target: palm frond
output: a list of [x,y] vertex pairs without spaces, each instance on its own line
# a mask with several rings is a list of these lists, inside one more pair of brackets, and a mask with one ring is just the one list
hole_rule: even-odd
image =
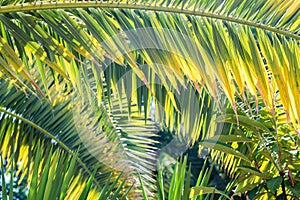
[[[255,107],[257,112],[261,111],[260,107],[266,107],[262,114],[274,119],[280,116],[281,122],[289,125],[282,126],[281,134],[294,131],[289,138],[297,143],[295,130],[299,130],[299,59],[300,55],[299,42],[299,10],[300,4],[297,0],[271,1],[211,0],[197,1],[192,0],[182,1],[111,1],[49,2],[11,1],[1,1],[0,14],[0,77],[10,85],[1,82],[0,90],[1,122],[9,124],[3,128],[2,137],[4,158],[15,152],[10,150],[11,133],[18,138],[14,151],[19,152],[24,142],[36,145],[37,141],[26,134],[28,132],[39,135],[39,140],[46,141],[49,149],[53,140],[71,154],[80,146],[79,129],[87,140],[98,139],[94,145],[90,140],[88,148],[100,155],[104,151],[96,143],[107,143],[106,149],[125,150],[145,164],[152,155],[151,138],[145,144],[130,137],[138,132],[144,139],[148,137],[145,130],[140,126],[143,119],[151,127],[155,125],[149,120],[150,101],[163,105],[165,113],[158,109],[156,113],[162,123],[176,131],[178,136],[185,145],[193,145],[198,139],[205,140],[214,136],[215,127],[209,127],[214,118],[212,99],[206,95],[210,93],[219,108],[223,103],[220,93],[224,92],[233,107],[234,114],[226,122],[235,123],[238,116],[243,128],[250,129],[248,133],[252,136],[253,128],[249,127],[249,118],[240,115],[240,101],[246,106]],[[249,150],[244,146],[233,149],[237,141],[227,141],[216,146],[214,158],[223,150],[224,166],[236,168],[245,158],[241,154]],[[79,109],[77,114],[85,120],[81,124],[79,119],[74,123],[72,115],[76,109],[71,110],[70,98],[65,93],[73,94],[74,91],[96,104],[89,108],[83,107]],[[99,160],[84,148],[79,148],[79,161],[90,175],[92,166],[99,165]],[[264,121],[263,126],[252,118],[250,125],[256,126],[255,131],[260,131],[267,140],[258,142],[276,144],[276,137],[267,131],[273,128],[274,124]],[[129,129],[123,119],[127,115],[131,117],[138,114],[132,124],[137,130]],[[121,81],[119,86],[119,78],[127,72],[129,66],[132,71],[130,82]],[[123,143],[119,143],[122,134],[131,143],[124,149]],[[109,177],[107,173],[94,175],[96,181]],[[137,155],[143,144],[146,149],[141,160]],[[50,100],[51,105],[37,98],[38,93]],[[257,179],[253,173],[254,178],[243,183],[253,185]],[[15,90],[11,85],[30,94],[28,98],[23,92]],[[274,177],[277,165],[274,160],[272,169]],[[121,117],[115,123],[112,119],[114,114]],[[263,153],[265,159],[270,152],[277,152],[272,150]],[[136,89],[135,84],[142,83],[143,87]],[[122,106],[126,111],[122,114],[118,113]],[[294,145],[284,145],[290,156],[289,147]],[[144,71],[140,65],[145,65],[148,70]],[[127,96],[123,97],[123,90],[127,90]],[[196,97],[187,101],[184,97]],[[158,78],[160,86],[154,85]],[[138,91],[131,97],[133,89]],[[117,66],[110,71],[110,65]],[[281,107],[278,113],[278,100]],[[112,95],[119,95],[116,100]],[[88,59],[91,63],[86,65]],[[180,91],[183,95],[178,97]]]
[[[182,83],[182,72],[191,80],[196,83],[205,84],[209,92],[216,97],[218,91],[215,86],[217,79],[230,101],[235,107],[235,94],[238,93],[242,96],[246,88],[257,98],[258,93],[263,97],[265,104],[270,110],[275,109],[272,103],[273,93],[279,90],[284,107],[292,122],[296,124],[300,111],[296,108],[299,92],[297,83],[299,48],[299,1],[262,1],[242,2],[238,0],[232,1],[215,1],[172,1],[150,2],[144,1],[128,2],[58,2],[54,4],[44,2],[40,3],[28,3],[13,5],[6,1],[0,11],[7,14],[1,16],[2,25],[6,31],[6,37],[2,36],[4,41],[8,40],[13,41],[9,44],[13,46],[20,42],[28,51],[19,51],[18,57],[24,60],[22,52],[29,55],[35,55],[43,62],[59,73],[70,78],[75,83],[74,72],[68,72],[59,67],[54,63],[59,63],[63,66],[68,64],[78,53],[96,63],[101,62],[105,56],[123,65],[124,59],[135,72],[140,79],[147,83],[146,77],[137,66],[135,61],[136,57],[131,53],[138,41],[146,42],[151,46],[166,50],[166,54],[156,48],[155,50],[144,48],[146,44],[136,50],[148,64],[155,63],[163,63],[167,66],[160,70],[160,77],[173,72],[176,78],[172,80],[172,76],[168,77],[171,81],[173,87],[177,89],[176,79]],[[136,29],[152,27],[159,30],[164,29],[176,31],[181,30],[176,34],[167,31],[153,31],[143,34]],[[59,55],[65,59],[60,60],[52,55]],[[289,84],[279,84],[285,80],[289,80]],[[36,19],[35,23],[29,20],[30,16]],[[240,64],[240,69],[236,70],[236,63]],[[86,8],[75,11],[71,8]],[[275,74],[271,79],[268,75],[269,73]],[[189,38],[182,40],[182,35]],[[126,39],[119,37],[121,33]],[[46,48],[52,49],[46,53]],[[69,9],[64,11],[57,8]],[[39,12],[30,12],[35,9]],[[159,41],[154,44],[150,41]],[[114,40],[110,38],[117,35]]]
[[[110,173],[119,173],[106,163],[101,158],[114,156],[113,152],[104,152],[105,146],[99,146],[100,143],[90,149],[92,151],[98,150],[102,157],[96,157],[88,151],[86,146],[82,143],[80,137],[89,137],[94,142],[97,137],[92,137],[93,132],[87,132],[77,133],[81,130],[75,124],[72,108],[70,111],[70,100],[61,100],[55,99],[55,105],[51,105],[47,102],[44,102],[34,96],[30,96],[26,97],[22,91],[17,91],[6,83],[2,81],[1,86],[1,156],[11,162],[12,157],[19,166],[18,175],[22,181],[27,176],[29,181],[36,174],[36,171],[31,170],[33,165],[31,163],[36,160],[41,152],[36,150],[38,144],[42,142],[45,155],[53,148],[57,149],[67,155],[74,155],[74,151],[78,149],[78,158],[76,155],[76,161],[79,165],[75,169],[81,171],[77,181],[78,181],[89,174],[91,176],[94,167],[99,167],[95,176],[95,182],[98,188],[106,182]],[[107,133],[107,138],[102,139],[103,142],[116,137],[112,135],[109,137],[111,127],[108,126],[109,123],[103,123],[105,124],[98,127],[104,128],[105,133]],[[132,183],[125,181],[123,176],[119,181],[123,180],[124,187],[128,189],[128,184],[132,185]],[[99,115],[95,119],[103,122],[103,115]],[[123,187],[121,187],[119,192],[124,192]],[[80,191],[84,189],[84,185],[81,185]],[[73,187],[78,189],[75,182]],[[113,179],[117,178],[114,175]],[[85,123],[90,122],[86,120]]]
[[223,195],[228,198],[226,194],[218,190],[214,187],[210,186],[210,180],[212,172],[214,165],[206,169],[206,160],[197,178],[197,182],[194,187],[191,187],[190,181],[191,179],[191,166],[188,167],[186,155],[184,158],[180,158],[174,165],[174,169],[170,183],[168,185],[167,182],[169,180],[165,180],[163,176],[163,171],[167,169],[163,168],[159,168],[157,177],[158,181],[158,200],[171,199],[180,199],[185,200],[189,199],[198,200],[205,198],[206,199],[213,199],[215,194],[219,194]]
[[[152,176],[154,170],[156,170],[157,160],[161,151],[168,151],[175,159],[183,153],[189,145],[193,145],[200,137],[206,137],[208,130],[214,131],[213,115],[213,109],[214,105],[211,99],[200,87],[201,95],[196,92],[192,84],[187,84],[188,88],[179,87],[181,94],[176,96],[176,91],[172,92],[162,86],[162,82],[154,79],[158,78],[154,72],[150,69],[141,69],[149,80],[150,89],[144,84],[130,68],[123,68],[113,64],[104,71],[104,78],[101,79],[101,71],[96,78],[94,71],[93,65],[86,65],[83,76],[87,77],[86,88],[87,94],[83,96],[88,101],[92,100],[97,105],[104,103],[98,99],[98,91],[103,91],[102,97],[105,105],[108,109],[106,118],[109,118],[115,128],[114,130],[119,137],[123,147],[118,148],[117,153],[120,157],[124,156],[122,163],[126,160],[129,162],[126,168],[140,173],[142,179],[148,183],[144,183],[145,188],[152,185],[155,181]],[[156,134],[163,127],[167,127],[176,132],[179,139],[175,141],[181,148],[174,150],[170,144],[168,149],[159,150],[154,145],[160,137]],[[99,80],[106,80],[101,83],[101,89],[99,90],[96,85]],[[117,167],[118,163],[115,159],[110,161]],[[90,112],[95,112],[95,108],[91,107]],[[96,142],[91,140],[90,145]],[[156,190],[151,187],[152,192]],[[79,106],[80,110],[85,109]],[[188,123],[193,120],[195,123]],[[88,95],[95,94],[94,97]],[[81,116],[79,121],[83,121]],[[120,166],[125,167],[124,163]]]

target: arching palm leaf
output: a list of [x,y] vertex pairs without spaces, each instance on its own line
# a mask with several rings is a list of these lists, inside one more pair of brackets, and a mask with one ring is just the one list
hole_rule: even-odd
[[[55,30],[59,37],[68,43],[71,52],[77,48],[86,50],[80,54],[91,58],[103,60],[103,56],[108,55],[115,60],[125,59],[135,71],[140,78],[145,81],[145,77],[134,62],[135,56],[129,52],[134,44],[133,38],[127,35],[130,42],[129,44],[121,39],[107,41],[111,36],[119,34],[120,29],[124,31],[147,27],[164,28],[171,30],[180,30],[180,33],[192,38],[196,42],[192,45],[173,34],[168,35],[163,32],[153,32],[155,38],[160,38],[164,41],[168,41],[171,49],[163,42],[165,49],[179,54],[184,57],[170,60],[169,54],[152,54],[152,50],[142,49],[138,51],[148,64],[166,61],[169,65],[164,70],[168,71],[172,70],[178,77],[182,76],[181,69],[190,80],[200,83],[205,83],[211,93],[216,95],[217,89],[213,87],[215,80],[206,76],[207,72],[216,77],[233,105],[235,92],[243,93],[245,88],[249,89],[255,97],[258,91],[262,96],[267,107],[272,111],[272,94],[278,89],[282,98],[283,103],[291,119],[295,124],[300,111],[292,106],[297,104],[298,89],[295,83],[297,79],[299,47],[299,4],[296,0],[287,2],[263,1],[244,2],[236,1],[190,1],[126,2],[80,2],[76,3],[60,2],[56,4],[46,3],[25,3],[18,5],[8,5],[1,9],[1,13],[11,13],[1,17],[4,28],[9,29],[9,34],[15,41],[11,45],[18,42],[28,45],[28,49],[45,63],[61,74],[65,72],[46,59],[45,46],[38,46],[38,41],[45,44],[41,37],[32,35],[28,36],[23,30],[27,28],[32,32],[37,32],[38,27],[24,27],[22,22],[27,19],[20,16],[24,13],[16,13],[22,4],[22,11],[36,19],[37,23],[43,24],[45,31],[51,33],[51,30]],[[71,9],[66,11],[56,10],[58,8],[88,8],[79,12]],[[149,43],[149,35],[143,35],[144,41]],[[290,84],[279,84],[284,80],[290,80]],[[269,81],[268,71],[275,75]],[[236,70],[236,63],[240,64],[240,69]],[[36,9],[37,13],[29,12]],[[46,57],[50,58],[53,51]],[[285,69],[290,68],[291,74]],[[20,35],[25,35],[21,40]],[[272,82],[272,87],[267,83]],[[52,48],[53,44],[46,48]],[[268,68],[267,72],[265,64]]]
[[[120,97],[122,104],[127,103],[126,115],[137,107],[140,112],[143,104],[144,119],[147,119],[150,108],[150,94],[160,101],[167,111],[166,123],[172,130],[175,123],[175,129],[180,136],[181,125],[184,124],[184,133],[188,133],[189,137],[187,144],[193,144],[198,138],[205,139],[213,134],[200,134],[209,130],[202,124],[208,124],[211,119],[211,106],[205,107],[201,116],[193,115],[193,106],[201,102],[200,108],[202,112],[203,103],[212,101],[206,96],[200,102],[202,90],[199,85],[212,95],[219,106],[222,102],[218,95],[220,91],[224,92],[232,105],[237,116],[237,96],[243,103],[248,104],[249,96],[253,96],[257,110],[260,105],[265,106],[274,117],[276,112],[275,93],[283,106],[283,113],[287,116],[285,121],[292,121],[294,129],[298,129],[300,110],[298,106],[299,100],[299,30],[299,1],[248,1],[232,0],[196,1],[192,0],[184,1],[129,1],[49,2],[43,1],[35,2],[1,1],[0,18],[1,23],[0,46],[1,77],[11,84],[36,94],[40,93],[50,100],[51,106],[37,105],[30,107],[40,100],[32,96],[24,104],[21,99],[27,98],[24,94],[2,84],[2,112],[17,117],[26,119],[43,128],[54,135],[53,139],[68,143],[67,147],[74,151],[79,145],[79,139],[74,126],[67,122],[71,118],[70,111],[61,105],[70,106],[69,99],[60,93],[60,98],[53,98],[53,90],[69,92],[77,91],[81,96],[87,94],[89,101],[96,102],[95,111],[97,118],[93,123],[109,118],[114,112],[112,103],[107,110],[105,101],[112,102],[110,84],[116,82],[117,70],[110,73],[106,72],[106,65],[116,65],[120,68],[129,66],[135,74],[130,84],[122,83],[128,87],[118,87],[114,92],[121,95],[123,89],[131,91],[139,78],[144,84],[144,89],[140,90],[131,98],[126,96],[127,102]],[[186,86],[188,89],[184,96],[196,95],[196,103],[177,107],[183,100],[173,97]],[[84,149],[79,149],[79,157],[83,164],[89,163],[88,168],[98,162]],[[115,124],[111,121],[106,123],[104,128],[109,134],[109,140],[118,140],[119,134]],[[157,75],[166,93],[162,93],[153,83]],[[149,76],[138,64],[146,64],[151,72]],[[51,111],[57,105],[57,101],[62,103],[57,111]],[[59,131],[65,129],[67,133],[60,135]],[[189,122],[196,117],[195,125]],[[33,86],[24,86],[28,81]],[[85,75],[84,70],[92,71]],[[87,59],[91,62],[87,67]],[[53,117],[45,118],[53,113]],[[118,123],[122,126],[122,119]],[[101,177],[96,175],[95,180]],[[91,122],[87,119],[84,123]]]

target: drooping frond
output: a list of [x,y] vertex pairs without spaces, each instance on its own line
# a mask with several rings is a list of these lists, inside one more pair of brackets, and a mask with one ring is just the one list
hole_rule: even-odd
[[[136,55],[131,52],[136,51],[146,62],[150,66],[155,63],[165,65],[156,72],[162,77],[171,73],[176,77],[168,76],[174,88],[178,87],[175,80],[182,84],[183,74],[196,84],[204,84],[209,92],[216,97],[218,91],[216,87],[216,79],[233,105],[237,93],[243,96],[245,88],[256,98],[258,93],[262,96],[265,104],[270,110],[274,109],[272,101],[274,93],[278,90],[284,106],[290,119],[294,124],[298,123],[300,111],[297,107],[299,91],[297,80],[299,72],[299,1],[224,1],[215,1],[159,1],[113,2],[49,2],[21,3],[3,2],[1,9],[2,43],[7,48],[2,48],[2,55],[8,55],[7,49],[14,50],[16,46],[20,46],[13,59],[25,62],[32,60],[32,55],[61,75],[68,78],[79,87],[78,76],[74,73],[77,69],[73,64],[78,58],[83,56],[97,63],[102,62],[105,57],[121,64],[127,63],[132,68],[139,78],[147,84],[148,80],[136,64]],[[269,73],[274,74],[270,79]],[[7,60],[9,65],[13,61]],[[150,31],[146,28],[155,28]]]
[[[145,132],[141,127],[138,131],[127,128],[123,120],[125,115],[132,117],[138,113],[138,122],[133,120],[134,126],[149,118],[151,103],[155,103],[156,117],[177,133],[183,144],[192,145],[200,138],[204,140],[214,136],[215,127],[207,127],[213,119],[211,99],[206,92],[212,95],[219,108],[223,105],[219,94],[223,91],[231,103],[237,117],[239,111],[237,99],[245,104],[253,100],[257,111],[261,111],[259,106],[265,106],[271,116],[277,117],[277,99],[283,107],[279,113],[284,122],[291,122],[293,131],[298,130],[300,112],[299,101],[300,26],[299,1],[295,0],[273,1],[210,0],[198,1],[114,1],[48,2],[44,1],[30,2],[18,1],[2,1],[0,9],[0,77],[11,85],[29,94],[29,100],[24,102],[26,95],[2,83],[1,112],[17,118],[25,124],[35,127],[34,131],[42,132],[71,151],[77,150],[80,140],[78,130],[89,140],[97,138],[97,142],[107,144],[107,149],[130,150],[135,158],[145,162],[153,152],[149,150],[151,139],[147,140],[146,149],[141,160],[137,154],[143,144],[128,135],[140,132],[144,140]],[[64,94],[76,92],[95,104],[96,110],[79,109],[77,124],[72,121],[70,105],[63,95],[58,98],[53,98],[53,85]],[[223,142],[213,146],[238,158],[238,160],[226,158],[224,165],[236,167],[245,158],[234,149]],[[90,166],[99,164],[93,153],[79,148],[79,163],[90,164],[86,167],[91,172]],[[105,160],[102,149],[90,142],[88,148]],[[39,102],[38,95],[43,96],[51,106],[36,104],[32,110],[31,105]],[[114,143],[122,138],[122,126],[124,139],[128,139],[130,144],[125,149],[122,143]],[[132,70],[131,78],[119,82],[119,78],[126,73],[128,69]],[[113,113],[123,116],[115,122],[111,121]],[[125,106],[125,114],[118,113],[121,105]],[[127,94],[114,99],[113,95],[122,95],[125,89]],[[97,174],[95,180],[109,175]],[[109,71],[111,66],[117,66],[111,73]],[[81,115],[85,121],[79,124]],[[162,110],[157,109],[159,104],[163,106]],[[135,87],[138,82],[143,87]],[[132,90],[137,90],[132,96]],[[61,107],[55,107],[61,102]],[[139,114],[144,111],[144,116]],[[210,143],[206,142],[208,148]]]
[[[188,147],[192,145],[200,138],[205,138],[209,131],[213,134],[215,127],[214,121],[215,113],[213,113],[214,105],[211,98],[207,95],[203,89],[198,88],[201,95],[193,88],[193,85],[186,82],[187,88],[179,87],[179,93],[170,88],[165,88],[162,82],[151,68],[141,68],[149,81],[150,90],[143,81],[139,80],[136,74],[129,68],[123,68],[112,63],[104,72],[104,78],[99,73],[98,80],[93,71],[93,65],[85,65],[84,77],[88,77],[88,82],[85,82],[87,94],[82,97],[89,101],[89,94],[97,94],[97,82],[101,81],[103,93],[103,101],[98,102],[96,97],[93,100],[95,104],[104,104],[107,108],[108,117],[115,126],[115,130],[120,136],[121,142],[123,146],[117,154],[122,157],[121,161],[131,162],[133,166],[124,164],[128,169],[132,168],[141,175],[145,188],[155,181],[151,178],[154,170],[157,171],[158,158],[162,152],[171,154],[172,159],[176,159],[186,151]],[[178,138],[173,141],[164,149],[156,149],[155,144],[159,138],[157,134],[163,127],[176,132]],[[93,113],[95,109],[92,107],[88,109]],[[117,160],[111,160],[116,165],[117,167]],[[96,145],[94,140],[89,143]],[[178,148],[173,150],[175,144]],[[86,111],[86,108],[78,107]],[[79,120],[84,121],[81,116]]]
[[[53,98],[55,103],[51,105],[47,102],[43,101],[32,95],[27,96],[21,91],[17,91],[2,80],[1,85],[1,97],[0,102],[1,108],[1,157],[11,162],[14,157],[15,163],[19,165],[19,176],[23,179],[29,175],[28,181],[30,184],[31,178],[35,172],[31,170],[32,163],[41,152],[36,150],[38,143],[42,143],[44,151],[48,152],[53,148],[57,149],[67,155],[74,155],[74,152],[78,150],[78,157],[76,156],[77,163],[76,168],[81,174],[77,181],[81,181],[83,176],[91,176],[93,170],[97,168],[94,181],[99,190],[109,181],[109,176],[112,172],[115,175],[124,171],[127,166],[130,170],[128,172],[137,172],[138,166],[134,163],[128,163],[122,167],[121,163],[124,158],[116,153],[129,154],[124,162],[135,160],[130,153],[131,149],[135,150],[135,146],[130,146],[122,148],[122,152],[115,151],[116,148],[126,142],[130,142],[130,138],[124,137],[119,137],[113,124],[106,121],[108,119],[102,107],[92,107],[98,109],[89,116],[88,109],[81,108],[86,112],[77,113],[70,99],[65,99]],[[123,183],[125,188],[129,189],[133,183],[134,173],[131,178],[125,173],[129,180]],[[148,153],[146,147],[142,146],[137,146],[141,151],[145,151],[141,158]],[[117,183],[116,187],[121,187],[119,192],[127,192]],[[78,121],[76,114],[79,114],[82,121]],[[145,177],[144,181],[151,180],[151,177]],[[150,176],[149,171],[143,175]],[[111,165],[113,160],[117,165]],[[80,190],[85,188],[83,183]],[[90,117],[94,118],[91,122]],[[77,100],[78,106],[81,106]],[[114,175],[112,178],[117,179]],[[76,186],[76,181],[74,187]]]

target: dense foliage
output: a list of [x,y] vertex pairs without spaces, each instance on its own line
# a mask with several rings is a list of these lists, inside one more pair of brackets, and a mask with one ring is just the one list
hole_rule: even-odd
[[1,199],[77,199],[227,199],[231,198],[268,199],[300,199],[300,189],[299,119],[300,113],[300,0],[227,0],[93,1],[53,1],[1,0],[0,5],[0,144],[1,166]]

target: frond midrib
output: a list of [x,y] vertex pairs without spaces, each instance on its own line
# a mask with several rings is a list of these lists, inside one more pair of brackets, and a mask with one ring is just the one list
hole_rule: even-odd
[[285,30],[270,26],[269,25],[241,18],[239,18],[223,15],[216,13],[212,13],[203,11],[195,10],[180,8],[175,8],[153,5],[148,5],[141,3],[112,2],[107,2],[96,1],[92,2],[39,2],[19,4],[4,6],[0,6],[0,13],[4,14],[4,13],[36,11],[42,10],[59,9],[65,9],[88,8],[110,8],[112,9],[116,8],[121,9],[126,9],[152,11],[156,11],[169,13],[173,13],[203,17],[221,20],[224,21],[232,22],[243,25],[249,26],[268,31],[298,40],[300,40],[300,35],[295,34]]
[[[58,139],[53,135],[44,129],[33,122],[19,115],[0,107],[0,114],[1,112],[11,116],[31,126],[35,129],[39,131],[43,134],[52,139],[63,149],[69,153],[73,156],[75,155],[75,152],[70,149],[70,148],[61,141]],[[88,174],[92,176],[92,173],[85,164],[79,157],[77,157],[77,161],[83,168]],[[100,183],[95,179],[94,178],[94,182],[100,189]]]

